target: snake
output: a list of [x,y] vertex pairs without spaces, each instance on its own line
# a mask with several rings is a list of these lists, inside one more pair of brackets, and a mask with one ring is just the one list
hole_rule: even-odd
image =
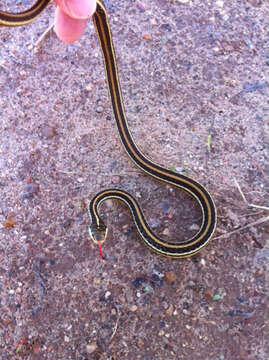
[[[102,52],[108,88],[115,119],[122,144],[132,161],[144,172],[157,180],[186,192],[198,203],[201,211],[202,219],[199,229],[196,234],[187,240],[183,239],[174,241],[170,241],[163,239],[154,232],[149,225],[138,202],[132,195],[125,191],[120,189],[109,189],[103,190],[96,194],[90,201],[88,207],[88,212],[90,219],[89,234],[92,240],[100,247],[107,238],[108,229],[104,222],[100,216],[99,211],[100,205],[105,201],[109,199],[117,199],[126,204],[130,211],[137,230],[142,239],[147,246],[156,253],[167,257],[176,258],[182,258],[191,256],[196,254],[209,243],[214,233],[217,221],[217,213],[215,204],[210,194],[205,187],[195,180],[190,177],[159,165],[143,154],[136,144],[130,131],[125,113],[117,65],[111,30],[108,19],[106,8],[101,0],[97,0],[96,10],[92,17]],[[35,20],[48,5],[51,0],[37,0],[32,7],[27,10],[20,13],[11,13],[0,11],[0,26],[16,26],[25,25]]]

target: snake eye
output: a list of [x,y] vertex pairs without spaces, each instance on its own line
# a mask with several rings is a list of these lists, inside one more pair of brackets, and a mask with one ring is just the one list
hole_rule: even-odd
[[106,240],[107,232],[107,226],[103,223],[102,223],[98,225],[93,223],[89,228],[89,234],[93,242],[97,244],[101,244]]

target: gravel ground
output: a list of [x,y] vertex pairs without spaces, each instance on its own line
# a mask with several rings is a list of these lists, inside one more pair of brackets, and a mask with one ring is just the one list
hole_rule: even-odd
[[[91,20],[82,38],[73,45],[68,46],[60,42],[51,30],[35,50],[36,41],[53,20],[54,4],[33,24],[17,29],[0,28],[0,130],[1,136],[0,153],[0,359],[84,360],[88,359],[109,360],[203,359],[208,360],[267,360],[269,356],[268,339],[268,310],[266,302],[266,271],[269,261],[268,222],[255,223],[269,215],[265,210],[248,207],[235,184],[236,179],[248,202],[268,207],[268,157],[269,131],[269,2],[264,0],[222,1],[154,0],[107,2],[114,39],[125,105],[132,133],[144,153],[164,166],[191,176],[207,186],[216,201],[219,216],[215,239],[197,256],[181,260],[166,259],[153,254],[139,239],[126,207],[110,201],[102,208],[109,228],[109,237],[103,248],[105,260],[99,259],[98,248],[89,240],[87,206],[89,200],[96,192],[111,186],[127,190],[139,198],[146,215],[156,232],[170,238],[179,233],[186,238],[196,232],[201,216],[195,203],[184,194],[154,181],[145,175],[130,162],[121,145],[113,119],[98,43]],[[22,5],[14,1],[2,1],[2,8],[22,10]]]

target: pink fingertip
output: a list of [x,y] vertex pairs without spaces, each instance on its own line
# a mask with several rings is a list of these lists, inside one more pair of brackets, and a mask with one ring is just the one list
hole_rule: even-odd
[[88,20],[89,19],[76,19],[72,18],[69,16],[58,7],[57,7],[55,15],[55,25],[54,29],[56,33],[56,34],[60,40],[66,43],[72,43],[79,39],[79,38],[83,32],[84,29]]
[[77,19],[84,19],[88,18],[93,15],[96,9],[96,0],[55,0],[56,3],[62,10],[64,12],[71,17]]

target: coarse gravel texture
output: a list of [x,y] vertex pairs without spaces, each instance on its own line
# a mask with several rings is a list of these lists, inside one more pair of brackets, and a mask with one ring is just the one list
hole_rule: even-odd
[[[98,41],[91,20],[81,39],[72,45],[64,45],[51,30],[36,49],[36,41],[53,20],[54,4],[50,4],[42,16],[32,24],[19,28],[1,28],[0,35],[0,170],[0,359],[67,360],[137,360],[181,359],[230,360],[265,360],[269,359],[268,336],[268,279],[266,275],[269,259],[268,222],[255,223],[269,215],[267,211],[246,205],[235,182],[235,178],[249,203],[268,207],[269,81],[269,2],[265,0],[219,1],[143,0],[139,1],[120,0],[106,3],[112,29],[125,105],[132,133],[137,143],[146,155],[164,166],[191,176],[206,186],[216,201],[219,216],[215,239],[195,257],[179,260],[172,260],[154,255],[139,239],[127,209],[123,205],[109,201],[102,210],[109,228],[109,236],[103,247],[105,259],[100,260],[96,246],[89,240],[87,205],[94,194],[107,187],[116,187],[129,191],[138,198],[151,225],[157,233],[170,239],[180,233],[185,239],[197,231],[201,215],[196,203],[185,195],[144,175],[128,158],[119,140],[111,108]],[[22,10],[29,6],[29,2],[1,1],[2,9]]]

